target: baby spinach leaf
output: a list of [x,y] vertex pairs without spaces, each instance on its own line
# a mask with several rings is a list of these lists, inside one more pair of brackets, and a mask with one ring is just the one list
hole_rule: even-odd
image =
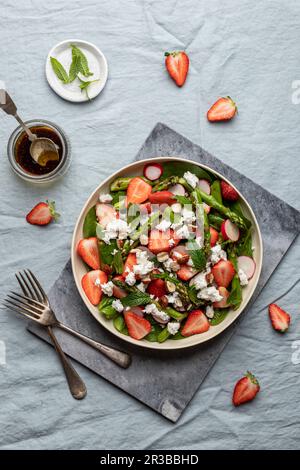
[[210,324],[213,326],[215,326],[221,323],[226,317],[228,313],[228,309],[216,309],[214,312],[214,317],[210,320]]
[[242,237],[237,245],[237,255],[240,256],[244,255],[245,256],[253,257],[252,239],[251,230],[248,230]]
[[252,226],[251,221],[245,217],[242,210],[241,205],[239,201],[234,201],[236,202],[230,203],[229,202],[228,207],[230,207],[230,210],[235,213],[239,216],[241,217],[245,224],[248,229]]
[[123,272],[123,262],[122,255],[121,251],[118,251],[118,252],[114,254],[112,265],[114,269],[117,274],[122,274]]
[[114,299],[112,298],[107,297],[103,297],[101,301],[98,306],[99,312],[103,314],[107,319],[111,319],[114,318],[117,313],[117,311],[112,307],[112,303]]
[[211,185],[211,196],[221,204],[223,204],[221,189],[221,185],[220,180],[215,180]]
[[116,240],[112,240],[108,245],[104,241],[100,241],[99,243],[100,263],[102,268],[105,265],[112,266],[114,257],[113,252],[113,251],[117,249],[117,245]]
[[193,173],[200,179],[205,179],[212,183],[214,176],[210,173],[205,170],[191,163],[185,162],[176,162],[163,162],[163,179],[172,176],[182,176],[187,170]]
[[67,73],[65,69],[61,63],[55,58],[54,57],[50,57],[50,60],[53,70],[58,78],[64,83],[69,83],[69,78]]
[[127,329],[123,315],[116,316],[113,320],[114,327],[120,332],[126,335],[128,335],[128,329]]
[[89,209],[89,210],[84,220],[83,227],[83,236],[84,238],[95,237],[96,235],[96,229],[97,223],[96,214],[96,210],[95,206],[94,206]]

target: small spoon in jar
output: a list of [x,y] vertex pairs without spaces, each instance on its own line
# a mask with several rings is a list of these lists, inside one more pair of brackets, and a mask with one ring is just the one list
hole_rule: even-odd
[[19,116],[17,112],[17,108],[15,104],[9,95],[3,88],[0,92],[0,108],[9,115],[14,116],[19,123],[27,134],[30,141],[31,141],[30,150],[31,157],[41,166],[46,166],[49,161],[55,161],[59,160],[58,147],[51,139],[43,137],[37,137],[37,135],[31,132],[29,128],[23,121]]

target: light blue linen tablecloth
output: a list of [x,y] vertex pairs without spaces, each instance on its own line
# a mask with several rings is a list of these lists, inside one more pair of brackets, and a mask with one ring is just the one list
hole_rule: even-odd
[[[15,125],[13,119],[1,114],[0,137],[1,152],[0,185],[1,208],[0,243],[1,269],[0,276],[1,298],[14,283],[13,273],[19,268],[30,267],[36,272],[46,287],[53,283],[69,257],[71,236],[77,215],[91,191],[113,171],[130,162],[156,122],[164,122],[299,209],[300,143],[300,105],[292,94],[300,76],[300,3],[296,0],[280,0],[257,2],[240,0],[214,1],[195,0],[173,1],[147,0],[23,1],[0,0],[0,78],[16,101],[24,119],[39,117],[55,121],[64,128],[73,143],[72,165],[66,177],[50,187],[28,185],[11,173],[6,156],[6,142]],[[0,425],[0,449],[112,449],[209,449],[299,448],[300,434],[299,410],[300,332],[299,310],[300,288],[299,278],[300,244],[297,240],[256,302],[258,310],[283,294],[280,304],[293,314],[290,331],[283,337],[272,331],[266,314],[264,322],[246,316],[230,343],[217,362],[179,422],[174,425],[81,366],[75,365],[88,386],[88,396],[80,403],[71,398],[54,351],[26,331],[23,320],[6,311],[0,311],[0,392],[1,402]],[[44,75],[45,59],[50,48],[58,42],[70,38],[81,38],[95,43],[106,55],[109,65],[109,78],[105,89],[94,102],[78,105],[65,102],[49,88]],[[247,368],[255,373],[261,384],[261,392],[253,403],[235,410],[230,403],[233,384]],[[164,69],[164,51],[186,48],[191,60],[188,80],[180,90],[169,79]],[[46,198],[55,199],[62,221],[43,230],[27,225],[24,216],[35,203]],[[230,124],[210,125],[206,120],[206,111],[216,98],[229,93],[239,105],[239,115]]]

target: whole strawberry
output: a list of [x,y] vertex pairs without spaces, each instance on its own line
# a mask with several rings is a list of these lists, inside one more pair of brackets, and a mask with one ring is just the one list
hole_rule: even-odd
[[34,225],[38,225],[42,226],[47,225],[54,220],[57,221],[60,216],[55,210],[55,201],[47,201],[45,202],[40,202],[27,214],[26,219],[27,222]]
[[260,386],[258,381],[254,375],[251,372],[247,371],[246,375],[237,382],[235,386],[233,394],[232,401],[235,406],[238,406],[242,404],[250,401],[254,399],[257,394],[260,390]]
[[166,59],[165,60],[165,64],[168,72],[170,76],[175,82],[177,86],[181,87],[185,83],[188,72],[189,66],[189,58],[187,54],[183,51],[174,51],[172,52],[166,52],[165,55]]

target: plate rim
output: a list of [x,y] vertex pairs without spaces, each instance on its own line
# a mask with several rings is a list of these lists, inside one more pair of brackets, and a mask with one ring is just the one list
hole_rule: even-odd
[[[158,156],[135,161],[127,165],[116,171],[102,181],[89,196],[84,205],[77,219],[73,232],[71,244],[71,256],[72,274],[79,294],[89,311],[99,324],[113,335],[128,343],[147,349],[166,351],[185,349],[196,347],[209,341],[221,334],[233,324],[241,315],[251,300],[253,296],[260,278],[263,262],[263,242],[259,225],[252,207],[241,193],[229,179],[207,165],[181,157]],[[89,302],[82,289],[80,281],[75,274],[75,265],[78,260],[78,256],[76,252],[76,240],[77,234],[81,220],[89,208],[90,203],[100,189],[113,178],[120,177],[122,173],[137,165],[144,165],[154,161],[175,161],[188,162],[211,172],[230,184],[239,194],[250,213],[257,231],[259,250],[259,258],[257,262],[258,275],[256,281],[251,288],[248,299],[242,305],[239,309],[239,313],[234,315],[228,324],[214,333],[208,338],[201,340],[201,334],[191,336],[181,340],[168,340],[164,343],[150,342],[143,340],[136,340],[119,332],[115,329],[109,328],[105,323],[105,319],[100,316],[98,309]],[[181,344],[192,338],[196,338],[192,344]]]
[[82,99],[73,99],[68,97],[63,93],[56,87],[55,83],[51,81],[48,71],[50,60],[50,58],[53,54],[56,49],[61,46],[65,44],[76,43],[74,44],[81,43],[87,45],[95,50],[101,57],[104,63],[105,67],[104,75],[104,79],[96,95],[92,97],[92,101],[94,99],[101,93],[105,86],[108,78],[108,65],[106,57],[102,51],[93,43],[82,39],[69,39],[61,41],[51,48],[47,55],[45,66],[45,71],[46,79],[51,89],[59,96],[67,101],[74,103],[86,103],[90,101],[84,97],[84,93],[82,96]]

